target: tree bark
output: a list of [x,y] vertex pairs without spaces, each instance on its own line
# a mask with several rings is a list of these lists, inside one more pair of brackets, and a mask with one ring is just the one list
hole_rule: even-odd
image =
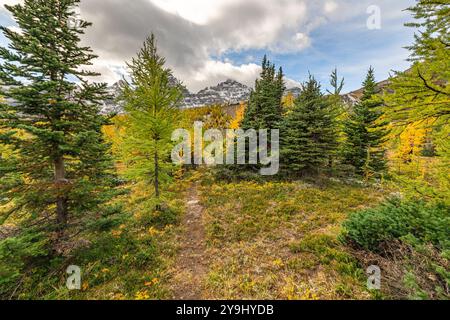
[[155,175],[154,183],[155,195],[158,200],[160,198],[159,181],[159,163],[158,152],[156,151],[154,155],[154,159]]
[[57,213],[57,221],[58,225],[62,230],[66,227],[68,219],[68,210],[67,197],[63,194],[65,190],[62,190],[67,182],[65,178],[65,169],[64,160],[62,156],[60,156],[54,161],[55,183],[57,190],[58,194],[56,199]]

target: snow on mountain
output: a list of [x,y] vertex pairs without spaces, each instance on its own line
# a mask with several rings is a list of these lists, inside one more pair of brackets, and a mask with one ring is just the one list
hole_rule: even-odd
[[206,88],[202,90],[195,94],[189,93],[191,94],[186,95],[184,100],[182,104],[182,108],[193,108],[217,104],[239,104],[240,102],[248,100],[252,89],[234,80],[229,79],[227,80],[217,85],[217,86]]
[[103,101],[103,103],[100,107],[100,113],[105,115],[114,114],[122,114],[124,111],[123,107],[121,103],[117,101],[120,93],[120,89],[121,81],[120,81],[107,88],[108,94],[111,97],[108,99]]
[[[218,104],[220,105],[233,104],[238,104],[241,102],[248,100],[252,89],[234,80],[229,79],[224,82],[218,84],[217,86],[205,88],[197,93],[191,93],[182,85],[184,99],[183,100],[180,107],[184,109],[194,108]],[[120,90],[120,83],[118,82],[107,89],[112,98],[104,101],[101,110],[101,114],[119,114],[123,113],[123,107],[117,101]],[[174,77],[170,80],[175,85],[181,83]]]

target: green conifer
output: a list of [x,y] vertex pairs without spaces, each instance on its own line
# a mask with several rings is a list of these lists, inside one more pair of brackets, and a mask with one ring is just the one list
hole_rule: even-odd
[[285,89],[283,69],[282,71],[281,67],[277,73],[274,64],[272,64],[268,61],[266,56],[264,56],[260,78],[256,80],[255,89],[251,94],[242,123],[243,130],[252,129],[258,130],[259,129],[278,129],[281,123],[283,110],[282,105],[282,100]]
[[281,135],[281,161],[285,171],[297,174],[315,174],[329,163],[330,156],[335,153],[337,147],[336,136],[336,121],[332,106],[329,100],[322,94],[320,85],[311,75],[308,81],[302,85],[302,91],[299,97],[295,100],[295,104],[292,110],[287,116],[283,123]]
[[344,160],[345,164],[352,165],[355,169],[357,174],[363,175],[363,174],[372,176],[383,172],[386,168],[385,151],[383,147],[387,133],[385,129],[385,123],[380,123],[380,119],[382,115],[383,103],[379,95],[379,91],[375,79],[373,68],[370,68],[363,84],[363,95],[360,102],[356,104],[350,112],[349,119],[345,122],[344,131],[346,135],[346,141],[343,152]]
[[4,132],[1,136],[3,143],[13,146],[15,152],[6,162],[1,159],[1,191],[3,198],[11,207],[3,216],[3,221],[15,213],[20,214],[26,213],[27,218],[40,221],[39,226],[48,227],[55,215],[60,229],[64,229],[70,219],[85,217],[101,213],[100,205],[110,199],[111,186],[114,181],[112,161],[108,155],[108,145],[104,143],[101,128],[105,121],[99,114],[99,101],[105,97],[105,84],[91,84],[85,78],[99,75],[84,69],[96,57],[89,47],[80,46],[80,37],[90,24],[76,16],[75,10],[80,0],[25,0],[23,4],[6,7],[11,13],[21,32],[2,26],[1,30],[9,41],[9,48],[0,48],[0,80],[3,84],[1,93],[7,101],[0,104],[0,130]]

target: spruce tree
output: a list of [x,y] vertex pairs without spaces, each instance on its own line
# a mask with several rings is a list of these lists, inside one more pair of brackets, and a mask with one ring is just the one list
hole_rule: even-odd
[[324,168],[328,163],[330,158],[335,152],[337,147],[336,136],[336,126],[335,117],[332,106],[329,101],[322,93],[320,84],[311,75],[309,81],[302,85],[302,92],[295,101],[295,105],[291,112],[287,115],[283,123],[281,138],[281,160],[284,170],[289,173],[300,174],[316,174],[320,168]]
[[[284,76],[282,68],[277,71],[275,65],[270,62],[265,54],[262,63],[262,70],[259,78],[255,82],[255,88],[251,93],[240,127],[244,130],[267,130],[269,137],[271,136],[271,130],[280,128],[283,117],[284,110],[283,103],[283,97],[285,89]],[[252,165],[245,168],[255,170],[260,170],[260,165]],[[237,173],[241,171],[240,165],[232,168]],[[270,155],[272,150],[269,142],[267,150]],[[247,145],[247,154],[249,154],[249,150]]]
[[264,56],[262,64],[262,71],[259,79],[256,80],[254,90],[251,94],[247,108],[242,123],[242,127],[244,130],[251,129],[259,130],[260,129],[275,129],[279,128],[282,118],[283,111],[282,100],[285,90],[284,77],[282,68],[281,67],[277,73],[274,65],[268,61],[267,56]]
[[383,147],[387,133],[385,129],[385,123],[381,123],[380,119],[383,114],[382,110],[383,105],[375,79],[373,68],[371,66],[363,84],[363,95],[360,102],[356,104],[350,112],[349,118],[345,122],[344,131],[346,135],[346,142],[343,149],[344,163],[354,167],[357,174],[371,176],[381,173],[386,169],[385,151]]
[[339,97],[343,89],[345,83],[345,79],[343,78],[339,79],[338,74],[337,68],[335,68],[332,72],[331,76],[330,77],[330,84],[333,89],[332,91],[328,90],[326,91],[333,97]]
[[108,145],[104,143],[101,128],[105,120],[99,116],[99,101],[105,97],[105,84],[91,84],[85,78],[98,75],[84,69],[96,57],[90,48],[80,45],[80,37],[91,23],[80,20],[75,24],[76,17],[75,9],[79,4],[79,0],[25,0],[23,4],[6,7],[12,15],[21,31],[17,32],[2,25],[1,29],[9,42],[9,48],[0,48],[0,80],[2,84],[1,94],[7,99],[0,106],[0,127],[3,131],[1,139],[3,143],[13,147],[14,153],[9,159],[0,159],[2,197],[9,209],[3,215],[3,221],[16,214],[27,217],[26,222],[47,228],[55,215],[60,230],[64,229],[71,218],[72,222],[101,213],[100,205],[110,199],[111,186],[114,181],[112,161],[108,155]]
[[[346,114],[347,109],[345,104],[342,99],[341,94],[345,84],[345,78],[339,78],[337,69],[335,68],[332,72],[330,76],[330,83],[332,90],[327,90],[328,95],[327,97],[331,106],[330,113],[334,121],[333,123],[335,127],[336,137],[337,143],[341,144],[344,139],[343,126],[343,121]],[[336,161],[337,157],[337,152],[330,155],[329,163],[329,167],[332,168]]]
[[130,70],[131,81],[124,81],[122,98],[125,103],[125,109],[127,114],[124,124],[122,150],[122,159],[126,167],[125,173],[127,177],[134,180],[152,184],[158,208],[161,194],[160,184],[168,179],[172,164],[170,156],[173,145],[171,139],[172,133],[180,123],[179,104],[182,98],[182,86],[173,83],[171,70],[164,67],[165,59],[158,54],[156,41],[153,33],[144,43],[143,47],[132,61],[127,64]]

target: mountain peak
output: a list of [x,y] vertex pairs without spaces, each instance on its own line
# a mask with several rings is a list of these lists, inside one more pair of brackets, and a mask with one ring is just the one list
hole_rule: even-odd
[[182,104],[182,108],[193,108],[217,104],[238,104],[243,101],[248,100],[251,90],[252,89],[241,83],[231,79],[227,79],[227,80],[216,85],[217,86],[208,87],[202,90],[195,94],[187,94]]
[[[215,86],[205,88],[196,93],[191,93],[182,85],[184,98],[181,104],[181,108],[185,109],[201,107],[218,104],[218,105],[233,104],[238,104],[249,99],[250,95],[252,89],[245,85],[233,79],[228,79],[219,83]],[[106,114],[117,113],[123,113],[123,107],[114,100],[118,97],[120,88],[119,83],[116,83],[108,88],[109,93],[114,98],[103,101],[102,113]],[[171,77],[169,81],[175,85],[181,85],[180,81],[174,77]]]

